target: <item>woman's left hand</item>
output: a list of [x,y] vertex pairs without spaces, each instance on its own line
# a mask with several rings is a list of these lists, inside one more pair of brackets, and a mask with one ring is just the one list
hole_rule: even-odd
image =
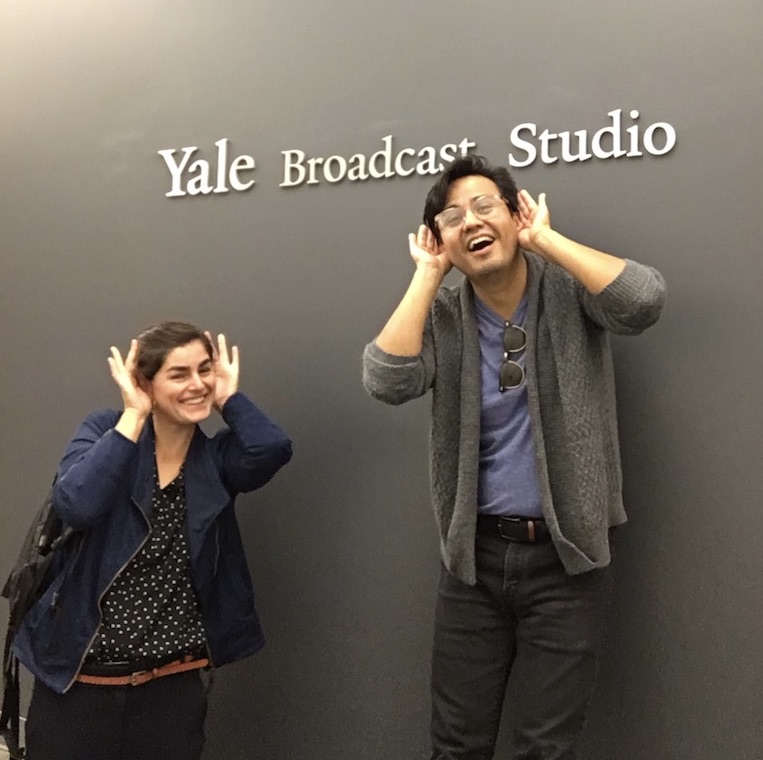
[[217,337],[217,347],[215,348],[210,332],[205,332],[213,347],[214,371],[216,380],[214,405],[219,412],[230,397],[237,392],[239,379],[239,354],[237,346],[232,346],[229,353],[225,336],[221,333]]

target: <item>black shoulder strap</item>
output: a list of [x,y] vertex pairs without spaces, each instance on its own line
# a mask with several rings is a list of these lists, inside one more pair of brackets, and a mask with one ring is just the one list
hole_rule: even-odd
[[24,751],[20,746],[20,692],[19,663],[12,650],[15,635],[26,613],[39,596],[39,592],[45,571],[52,557],[52,552],[69,539],[72,531],[63,526],[53,508],[52,485],[42,505],[35,514],[24,541],[16,563],[2,589],[2,596],[9,599],[9,616],[4,645],[3,662],[3,696],[0,714],[0,732],[4,738],[12,758],[24,758]]
[[11,758],[24,758],[24,752],[20,746],[20,697],[19,662],[12,652],[12,634],[10,630],[6,634],[3,659],[3,692],[2,711],[0,715],[0,731],[7,745]]

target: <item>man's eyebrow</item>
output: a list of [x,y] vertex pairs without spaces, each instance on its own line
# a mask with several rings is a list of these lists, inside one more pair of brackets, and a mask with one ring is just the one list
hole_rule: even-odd
[[[491,194],[485,193],[479,193],[469,198],[467,202],[471,202],[477,199],[484,197],[487,197]],[[453,202],[443,208],[443,210],[450,208],[464,208],[460,204]]]

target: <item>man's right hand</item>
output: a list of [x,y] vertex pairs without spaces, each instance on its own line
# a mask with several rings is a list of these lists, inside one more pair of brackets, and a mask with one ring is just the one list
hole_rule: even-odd
[[408,237],[410,255],[417,267],[423,267],[436,270],[444,278],[453,266],[444,252],[442,244],[438,243],[433,233],[427,226],[423,224],[419,226],[417,234],[410,233]]
[[376,339],[377,346],[387,353],[400,356],[417,356],[422,349],[424,327],[429,310],[446,274],[450,271],[452,265],[445,253],[442,245],[438,244],[433,233],[424,225],[420,225],[417,234],[408,234],[410,255],[416,266],[411,282],[403,298]]

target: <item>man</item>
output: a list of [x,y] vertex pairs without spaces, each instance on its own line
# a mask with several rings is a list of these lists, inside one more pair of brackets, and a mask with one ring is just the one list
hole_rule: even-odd
[[[432,667],[432,760],[486,760],[493,757],[508,675],[517,679],[521,701],[513,706],[516,760],[569,760],[574,757],[592,690],[612,584],[609,541],[611,530],[626,519],[622,503],[612,363],[607,333],[638,334],[658,320],[665,297],[664,279],[655,270],[576,243],[552,229],[544,194],[536,201],[525,191],[518,192],[509,172],[471,155],[455,160],[430,190],[418,234],[409,236],[410,254],[416,266],[409,288],[380,334],[364,351],[364,384],[373,397],[397,405],[433,390],[430,477],[443,564],[437,599]],[[442,287],[443,278],[455,266],[466,277],[455,287]]]

